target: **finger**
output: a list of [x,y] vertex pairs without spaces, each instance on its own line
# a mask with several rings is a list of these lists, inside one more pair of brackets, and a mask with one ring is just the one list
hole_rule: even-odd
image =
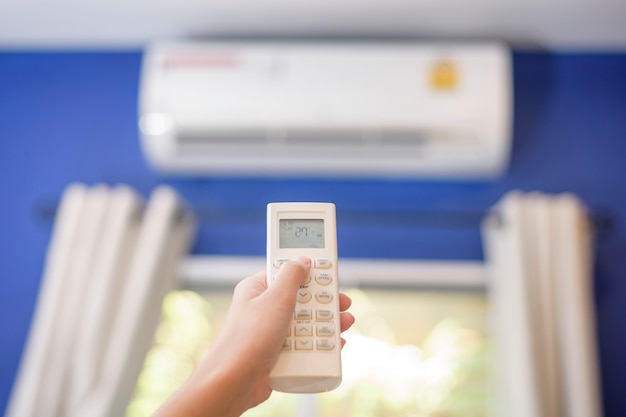
[[278,303],[295,304],[296,292],[305,281],[309,274],[311,264],[311,260],[306,257],[300,257],[296,260],[287,262],[281,266],[274,279],[265,294],[269,298]]
[[345,345],[346,343],[346,341],[342,336],[341,338],[341,346],[342,350]]
[[349,329],[355,322],[355,318],[351,313],[347,312],[344,312],[340,313],[340,324],[341,332],[343,332]]
[[263,293],[267,289],[266,272],[264,271],[260,271],[240,281],[236,286],[233,295],[233,300],[246,299],[250,299],[255,297]]
[[340,311],[345,311],[352,305],[352,301],[350,297],[343,293],[340,293],[339,297],[339,301]]

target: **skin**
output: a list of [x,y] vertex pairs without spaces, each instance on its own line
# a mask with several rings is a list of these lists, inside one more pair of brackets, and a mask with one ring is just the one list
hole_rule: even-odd
[[[296,304],[296,292],[307,277],[311,266],[310,258],[301,257],[296,260],[285,263],[280,269],[272,286],[268,288],[266,282],[266,273],[262,271],[243,279],[235,289],[231,305],[223,327],[209,351],[187,382],[157,411],[154,417],[207,417],[212,416],[235,417],[268,399],[272,391],[269,386],[269,372],[278,355]],[[352,314],[346,311],[352,302],[345,294],[340,294],[340,323],[342,332],[351,327],[355,320]],[[261,321],[258,317],[266,317]]]

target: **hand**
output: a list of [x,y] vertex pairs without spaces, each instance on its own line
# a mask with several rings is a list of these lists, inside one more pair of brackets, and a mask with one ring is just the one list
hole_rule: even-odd
[[[154,417],[179,416],[211,416],[234,417],[266,400],[272,392],[269,386],[269,372],[278,355],[296,305],[296,292],[307,278],[311,265],[310,259],[302,257],[297,260],[285,263],[279,270],[271,287],[267,288],[265,272],[260,272],[242,280],[235,289],[231,306],[222,329],[206,356],[188,381],[157,413]],[[347,310],[352,301],[344,294],[340,294],[340,324],[342,332],[348,329],[356,320]],[[346,342],[342,337],[342,345]]]

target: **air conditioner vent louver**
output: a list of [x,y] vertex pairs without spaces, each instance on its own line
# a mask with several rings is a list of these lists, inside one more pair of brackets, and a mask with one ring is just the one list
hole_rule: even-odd
[[368,148],[379,151],[400,147],[411,148],[424,146],[428,139],[428,135],[424,132],[401,130],[394,131],[324,130],[314,130],[292,129],[284,131],[264,131],[260,129],[254,130],[212,130],[208,132],[186,132],[180,133],[175,136],[180,152],[186,152],[212,148],[240,150],[246,147],[256,147],[262,150],[266,148],[273,151],[271,147],[294,148],[310,148],[314,150],[324,150],[338,148]]
[[356,130],[322,130],[288,129],[284,137],[285,143],[292,146],[300,146],[329,149],[336,147],[361,147],[364,143],[362,131]]
[[218,130],[188,132],[184,132],[176,135],[175,140],[181,148],[196,148],[194,149],[213,147],[234,147],[257,146],[263,146],[267,144],[268,140],[267,136],[258,131],[250,130]]

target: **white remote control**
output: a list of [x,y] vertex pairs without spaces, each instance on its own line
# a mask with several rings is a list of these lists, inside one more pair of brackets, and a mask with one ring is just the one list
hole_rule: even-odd
[[329,203],[270,203],[267,207],[267,275],[268,285],[272,285],[273,280],[281,265],[290,260],[303,256],[310,257],[312,264],[309,277],[300,288],[297,295],[297,303],[287,336],[283,343],[281,352],[270,374],[270,387],[278,391],[296,393],[310,393],[330,391],[341,383],[341,352],[337,246],[336,233],[335,204]]

